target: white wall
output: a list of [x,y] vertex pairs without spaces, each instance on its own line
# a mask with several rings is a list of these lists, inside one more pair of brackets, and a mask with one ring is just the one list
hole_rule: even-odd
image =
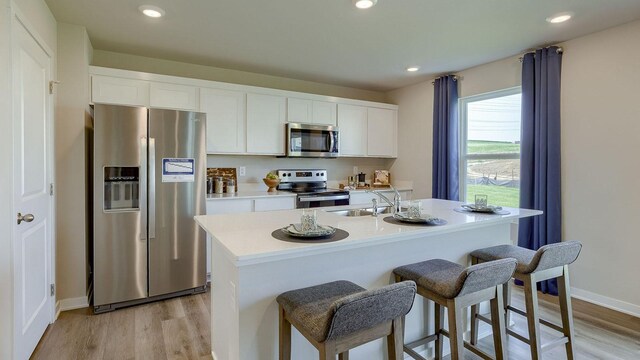
[[[374,170],[385,170],[389,169],[393,159],[357,158],[321,159],[309,159],[281,158],[265,156],[255,156],[207,155],[207,167],[233,167],[246,166],[246,176],[242,177],[238,177],[239,189],[237,190],[242,191],[242,183],[256,183],[263,184],[262,180],[268,172],[279,169],[296,168],[314,168],[327,169],[328,177],[328,181],[341,181],[346,184],[347,177],[353,174],[353,166],[357,166],[359,172],[365,173],[368,181],[373,177]],[[392,180],[403,180],[403,179],[392,177]]]
[[413,181],[413,198],[431,198],[432,174],[432,160],[433,128],[432,123],[434,90],[430,81],[392,91],[387,94],[390,101],[398,105],[398,157],[390,169],[392,176],[396,179]]
[[187,63],[146,57],[100,50],[95,50],[92,65],[137,71],[201,79],[285,90],[348,98],[381,102],[386,102],[386,95],[381,92],[360,89],[314,82],[248,72]]
[[640,170],[640,21],[632,23],[563,43],[564,48],[562,82],[562,147],[563,205],[564,239],[579,239],[585,244],[580,258],[573,267],[572,286],[580,290],[574,294],[607,303],[640,316],[640,260],[640,239],[638,228],[640,217],[640,194],[638,188]]
[[56,246],[57,250],[56,265],[57,300],[76,299],[73,304],[86,303],[87,245],[87,230],[84,217],[87,212],[86,195],[86,144],[85,129],[90,118],[89,97],[89,81],[88,68],[91,58],[92,49],[85,27],[63,23],[58,23],[58,78],[61,82],[57,88],[55,139],[56,147]]
[[[579,239],[585,245],[580,258],[572,267],[572,284],[575,296],[640,316],[640,283],[637,279],[640,269],[637,223],[640,212],[640,192],[635,190],[640,174],[640,100],[640,21],[638,21],[560,44],[564,49],[562,83],[562,162],[563,239]],[[391,171],[415,183],[423,182],[426,174],[430,189],[431,177],[432,80],[388,93],[389,99],[400,106],[399,117],[400,136],[398,160]],[[458,72],[461,97],[469,96],[517,86],[521,84],[519,54],[509,58]],[[430,146],[416,145],[422,136]],[[416,192],[430,194],[430,190],[425,192],[416,185]]]

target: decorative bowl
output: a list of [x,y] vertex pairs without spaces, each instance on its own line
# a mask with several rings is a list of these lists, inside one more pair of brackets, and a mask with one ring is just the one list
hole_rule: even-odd
[[280,181],[280,179],[271,179],[263,178],[263,182],[269,187],[268,192],[274,192],[276,191],[276,187],[279,185]]

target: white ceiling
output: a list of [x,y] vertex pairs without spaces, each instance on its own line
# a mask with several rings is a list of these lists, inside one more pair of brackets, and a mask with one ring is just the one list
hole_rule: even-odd
[[[57,20],[85,26],[95,49],[105,50],[200,64],[381,91],[385,91],[419,82],[442,73],[456,71],[517,54],[529,49],[570,39],[640,18],[640,0],[379,0],[376,6],[368,10],[358,10],[348,0],[46,0]],[[166,16],[158,20],[147,18],[137,10],[143,3],[159,6],[166,11]],[[575,12],[574,19],[564,24],[549,24],[545,20],[548,16],[565,11]],[[421,66],[420,72],[410,74],[404,71],[409,64]]]

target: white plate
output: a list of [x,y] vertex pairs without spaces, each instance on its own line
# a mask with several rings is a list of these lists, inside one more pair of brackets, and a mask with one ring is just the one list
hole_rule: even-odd
[[491,213],[498,212],[502,210],[502,207],[498,206],[488,205],[486,207],[478,208],[473,204],[465,204],[461,205],[461,207],[466,210],[474,212]]
[[411,217],[407,215],[409,214],[405,212],[399,212],[393,215],[395,216],[393,217],[400,221],[410,222],[417,223],[425,223],[431,222],[433,221],[438,219],[430,215],[426,214],[421,214],[420,218],[415,217]]
[[330,226],[317,225],[317,230],[305,232],[302,231],[302,225],[298,223],[299,224],[292,224],[280,230],[290,236],[303,238],[324,237],[333,235],[335,233],[336,229]]

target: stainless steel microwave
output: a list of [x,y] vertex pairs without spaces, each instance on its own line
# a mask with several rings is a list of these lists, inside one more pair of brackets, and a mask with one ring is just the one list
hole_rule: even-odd
[[339,131],[338,127],[325,125],[319,125],[295,123],[289,123],[286,125],[287,151],[287,157],[321,157],[325,158],[338,157],[340,153],[339,150]]

